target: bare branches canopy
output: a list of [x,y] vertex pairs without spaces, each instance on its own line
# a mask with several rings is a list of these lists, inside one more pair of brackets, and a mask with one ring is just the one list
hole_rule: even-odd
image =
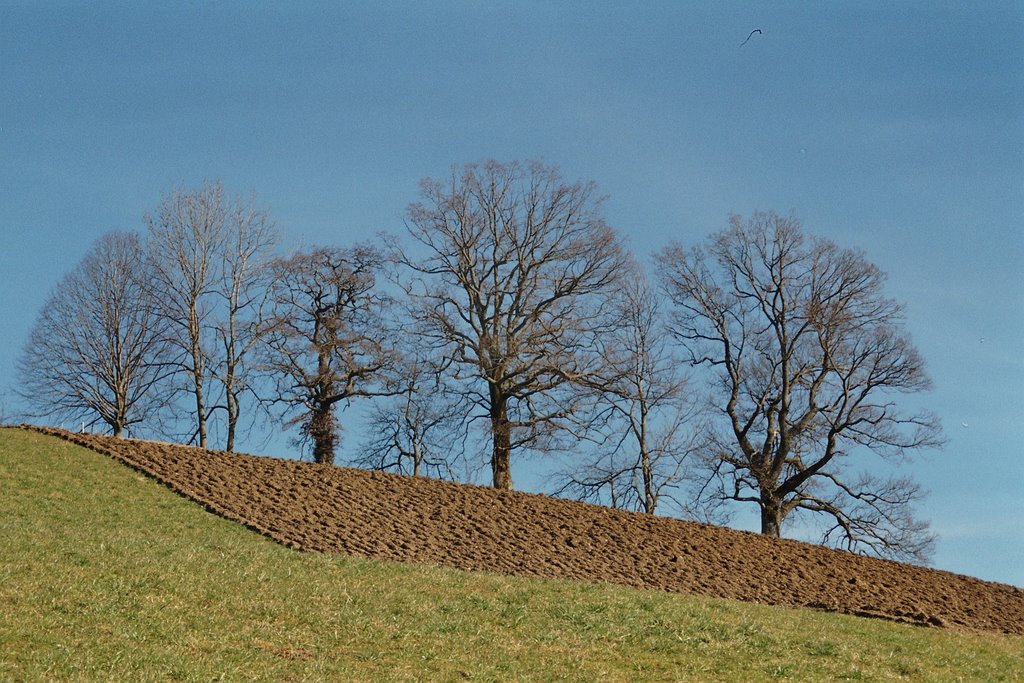
[[405,226],[421,257],[402,247],[396,257],[413,275],[405,281],[406,292],[415,302],[429,342],[446,354],[453,377],[463,385],[490,425],[492,478],[494,487],[511,488],[510,454],[519,447],[543,448],[561,428],[570,427],[578,407],[567,389],[596,368],[595,342],[605,294],[610,290],[626,260],[617,236],[601,215],[601,202],[592,183],[566,183],[556,169],[537,164],[488,162],[454,169],[449,178],[421,182],[421,201],[410,205]]
[[227,450],[234,449],[248,398],[308,440],[317,463],[333,463],[340,436],[339,411],[360,398],[387,398],[370,404],[355,464],[417,475],[457,478],[455,467],[489,466],[492,486],[511,489],[513,455],[526,450],[572,456],[558,493],[628,509],[718,520],[735,503],[758,506],[762,533],[777,536],[798,518],[816,523],[826,543],[898,559],[925,560],[935,541],[927,525],[912,514],[922,490],[911,480],[895,474],[895,465],[943,440],[939,421],[927,411],[908,410],[906,396],[930,388],[923,361],[903,327],[903,308],[884,293],[885,277],[863,254],[805,234],[796,218],[769,213],[732,217],[729,227],[693,248],[670,244],[655,259],[661,291],[655,289],[604,218],[603,201],[592,182],[567,182],[556,168],[539,163],[489,162],[454,167],[448,177],[424,180],[405,216],[406,239],[386,238],[387,246],[321,247],[273,258],[278,236],[270,215],[253,200],[227,196],[219,182],[168,192],[145,221],[147,237],[115,232],[103,237],[51,295],[22,354],[20,395],[41,414],[105,425],[116,435],[162,415],[203,446],[224,432]]
[[455,480],[458,476],[454,467],[464,459],[468,425],[456,394],[452,392],[439,371],[440,363],[413,350],[406,348],[385,379],[394,395],[388,402],[375,404],[365,425],[365,437],[353,462],[357,466],[415,476],[431,476]]
[[375,287],[377,274],[381,266],[381,254],[371,247],[356,247],[350,249],[322,248],[277,260],[274,264],[275,274],[270,313],[265,325],[266,357],[264,365],[274,384],[273,399],[312,442],[314,461],[333,464],[339,429],[334,407],[353,398],[386,394],[390,391],[379,382],[381,374],[394,360],[383,325],[387,300]]
[[272,251],[278,240],[275,226],[267,211],[257,206],[254,199],[244,200],[237,198],[228,204],[224,239],[218,251],[218,274],[213,287],[214,294],[220,299],[215,324],[217,354],[213,372],[222,389],[223,403],[226,425],[226,451],[233,451],[242,413],[242,396],[247,392],[253,393],[254,358],[265,328],[263,319],[272,280]]
[[[168,332],[167,342],[174,348],[175,390],[190,395],[194,408],[194,438],[202,448],[207,446],[208,422],[215,411],[223,409],[226,419],[226,450],[233,450],[241,412],[241,395],[250,388],[245,367],[259,338],[261,313],[268,282],[270,252],[277,240],[274,224],[266,210],[259,207],[254,200],[227,196],[220,182],[209,182],[196,189],[175,188],[163,196],[155,212],[144,218],[148,230],[147,251],[150,262],[152,298]],[[211,383],[221,390],[222,402],[211,401]]]
[[19,367],[21,395],[42,415],[82,421],[87,425],[103,423],[118,437],[142,421],[156,417],[163,400],[155,388],[167,373],[164,320],[155,314],[144,285],[150,274],[140,241],[134,234],[113,232],[101,237],[78,265],[61,282],[42,309],[23,352]]
[[559,492],[620,508],[654,513],[668,502],[675,512],[689,513],[690,507],[681,489],[689,475],[690,459],[697,447],[699,436],[697,429],[698,405],[688,391],[684,365],[676,355],[664,322],[657,294],[649,284],[640,264],[634,264],[621,284],[612,313],[613,328],[599,340],[603,367],[591,385],[598,398],[600,420],[598,446],[589,463],[577,455]]
[[179,376],[183,381],[182,389],[193,396],[195,408],[195,437],[201,447],[206,447],[208,410],[206,397],[211,353],[206,332],[212,307],[209,300],[216,275],[216,250],[224,239],[226,212],[222,186],[218,183],[209,183],[199,190],[189,191],[176,188],[163,197],[155,213],[144,218],[149,234],[147,249],[152,269],[152,298],[169,331],[167,340],[177,351],[175,358]]
[[703,248],[668,247],[657,257],[664,286],[675,307],[674,332],[693,364],[709,368],[722,427],[710,460],[723,497],[760,506],[762,533],[778,536],[784,520],[795,511],[817,513],[829,520],[824,533],[826,540],[885,556],[924,560],[934,542],[925,525],[912,517],[909,505],[921,495],[917,486],[906,479],[851,474],[847,468],[870,453],[894,460],[941,442],[940,426],[932,414],[901,411],[895,397],[931,387],[919,354],[902,328],[902,307],[883,294],[884,275],[858,252],[805,236],[797,219],[759,212],[748,219],[734,217],[729,228],[711,237]]

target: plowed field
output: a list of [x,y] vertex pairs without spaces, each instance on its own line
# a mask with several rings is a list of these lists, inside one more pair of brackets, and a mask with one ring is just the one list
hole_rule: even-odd
[[925,625],[1024,634],[1024,589],[956,574],[862,556],[793,541],[773,539],[719,527],[633,513],[538,495],[272,458],[214,452],[168,444],[39,429],[43,432],[99,451],[152,476],[214,512],[297,549],[448,566],[499,573],[610,582],[645,588],[796,607],[806,607]]

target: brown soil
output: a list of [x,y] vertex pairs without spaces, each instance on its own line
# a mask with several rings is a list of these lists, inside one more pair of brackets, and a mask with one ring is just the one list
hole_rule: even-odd
[[448,566],[506,574],[579,579],[779,605],[812,608],[918,624],[1024,634],[1024,589],[956,574],[862,556],[793,541],[772,539],[751,533],[523,493],[272,458],[214,452],[168,444],[71,433],[48,428],[38,430],[97,450],[152,476],[210,510],[297,549]]

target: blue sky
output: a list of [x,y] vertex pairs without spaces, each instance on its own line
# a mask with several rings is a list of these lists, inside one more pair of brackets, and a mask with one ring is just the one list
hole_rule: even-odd
[[[909,306],[907,323],[936,382],[933,393],[911,399],[940,413],[950,439],[946,449],[921,457],[908,471],[933,493],[921,510],[941,535],[935,566],[1024,587],[1024,240],[1024,8],[1021,3],[656,3],[349,3],[57,3],[0,1],[0,392],[9,412],[18,408],[11,391],[17,357],[41,304],[58,281],[106,230],[142,228],[141,218],[170,186],[220,178],[230,192],[255,193],[272,211],[289,244],[348,244],[401,228],[405,205],[416,199],[418,179],[445,174],[452,164],[485,159],[541,159],[561,166],[566,177],[593,179],[608,196],[607,217],[642,257],[675,239],[688,245],[725,226],[728,214],[762,209],[796,213],[810,232],[862,250],[889,275],[889,293]],[[521,463],[517,481],[529,486],[536,463]],[[763,31],[739,47],[754,27]]]

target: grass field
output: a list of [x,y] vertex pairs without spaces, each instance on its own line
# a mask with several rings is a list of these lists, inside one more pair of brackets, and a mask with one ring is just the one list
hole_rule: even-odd
[[146,478],[98,454],[49,437],[13,429],[0,429],[0,680],[426,680],[739,681],[752,680],[979,681],[1024,680],[1024,638],[928,629],[844,616],[561,581],[512,578],[291,551],[211,514]]

